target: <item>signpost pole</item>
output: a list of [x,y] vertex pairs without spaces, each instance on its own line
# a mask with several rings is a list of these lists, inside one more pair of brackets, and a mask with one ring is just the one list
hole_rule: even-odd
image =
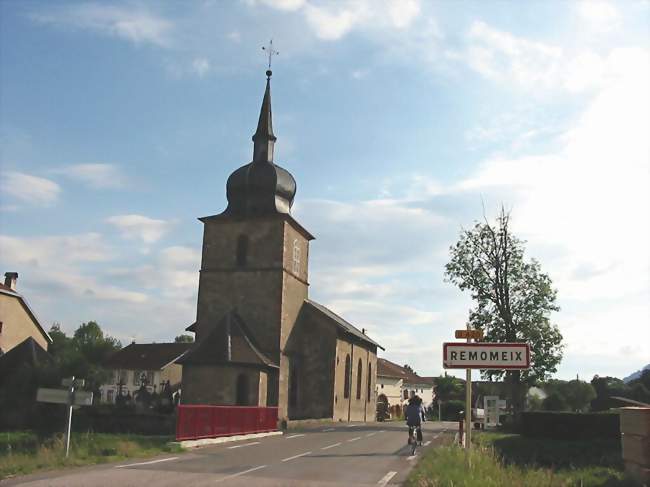
[[[471,390],[472,386],[471,379],[471,369],[467,367],[466,372],[466,394],[465,417],[465,447],[469,454],[471,442]],[[468,333],[467,343],[471,343],[470,334]],[[470,328],[469,322],[466,326],[469,333]]]
[[66,432],[66,453],[65,455],[67,459],[69,455],[70,441],[71,432],[72,410],[72,406],[74,402],[75,377],[73,375],[70,382],[68,398],[68,416]]

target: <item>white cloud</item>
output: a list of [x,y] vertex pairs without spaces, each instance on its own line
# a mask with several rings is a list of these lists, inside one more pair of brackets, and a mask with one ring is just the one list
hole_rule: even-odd
[[161,47],[169,47],[172,43],[172,34],[173,26],[170,21],[141,7],[130,8],[96,3],[85,3],[40,11],[32,15],[32,19],[43,23],[85,29],[127,40],[137,44],[148,43]]
[[0,247],[6,260],[20,264],[28,264],[34,267],[46,268],[52,263],[57,261],[66,263],[75,262],[98,262],[108,260],[110,256],[110,252],[101,235],[94,233],[65,236],[53,236],[26,238],[22,238],[7,236],[0,236]]
[[305,0],[260,0],[261,3],[273,8],[286,11],[293,11],[298,10],[305,5]]
[[600,32],[606,32],[619,28],[622,20],[621,15],[617,8],[610,2],[595,0],[577,2],[575,6],[579,17],[589,25],[593,29]]
[[356,4],[349,4],[344,8],[338,5],[334,8],[315,6],[309,4],[305,6],[305,16],[308,23],[313,29],[318,38],[331,41],[340,39],[353,29],[352,28],[362,20],[366,12],[363,4],[358,3]]
[[421,8],[419,0],[402,0],[398,1],[393,1],[388,3],[388,14],[394,26],[400,29],[403,29],[409,26],[412,22],[420,13]]
[[89,187],[97,189],[105,189],[120,188],[125,186],[127,181],[125,177],[118,166],[112,164],[98,163],[89,163],[87,164],[81,164],[71,165],[52,171],[54,173],[61,174],[71,179],[76,180],[88,185]]
[[127,215],[118,215],[109,217],[106,221],[117,228],[121,233],[124,238],[140,240],[147,244],[153,243],[161,239],[170,229],[173,223],[168,221],[156,219],[152,219],[145,216],[133,214]]
[[60,186],[51,180],[19,172],[11,171],[3,173],[0,177],[0,189],[5,195],[9,195],[15,199],[28,204],[39,206],[49,206],[53,204],[57,201],[61,191]]
[[202,78],[210,71],[211,65],[208,59],[204,58],[195,58],[192,62],[192,71],[198,76]]

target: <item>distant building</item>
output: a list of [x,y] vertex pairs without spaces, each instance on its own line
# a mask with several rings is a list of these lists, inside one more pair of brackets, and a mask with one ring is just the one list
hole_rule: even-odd
[[0,284],[0,355],[9,351],[30,337],[45,351],[52,340],[30,307],[25,297],[16,291],[16,285],[18,274],[14,272],[6,272],[4,284]]
[[422,398],[424,406],[427,407],[433,402],[434,396],[434,384],[432,378],[428,377],[422,377],[407,370],[403,367],[388,360],[381,358],[377,358],[377,381],[376,390],[378,401],[386,401],[393,416],[399,416],[401,412],[412,396],[417,395]]
[[176,363],[177,359],[183,355],[193,345],[189,343],[160,343],[140,344],[132,343],[111,355],[104,365],[112,374],[110,382],[101,386],[101,401],[107,403],[115,403],[118,394],[133,396],[141,387],[143,382],[150,393],[161,391],[168,380],[174,394],[179,391],[182,374],[182,366]]

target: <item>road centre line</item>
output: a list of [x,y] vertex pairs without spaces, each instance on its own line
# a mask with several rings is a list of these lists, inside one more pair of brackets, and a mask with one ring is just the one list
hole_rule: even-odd
[[325,432],[335,431],[335,428],[328,428],[321,431]]
[[367,434],[366,437],[370,437],[376,434],[378,432],[374,432]]
[[284,439],[289,439],[299,437],[305,436],[305,434],[293,434],[295,435],[288,436]]
[[307,452],[290,457],[286,458],[280,461],[284,462],[292,460],[298,458],[308,455],[312,453],[310,450],[309,452]]
[[346,427],[350,428],[358,426],[357,424],[348,424],[350,425],[346,425]]
[[256,467],[234,474],[217,479],[216,482],[221,482],[225,480],[231,479],[254,471],[259,470],[266,467],[266,465],[263,465]]
[[386,474],[383,478],[378,481],[378,486],[382,487],[386,486],[391,479],[395,476],[397,472],[393,471],[391,471]]
[[180,457],[170,457],[168,458],[167,458],[155,460],[144,462],[130,464],[122,465],[115,466],[114,468],[124,468],[133,466],[146,465],[164,462],[174,460]]
[[326,450],[334,447],[339,446],[341,445],[340,441],[339,443],[337,443],[321,448],[322,450]]
[[242,444],[228,447],[228,449],[233,449],[250,446],[253,445],[259,444],[261,442],[249,442],[251,443]]
[[360,437],[354,437],[356,438],[349,439],[346,441],[351,442],[356,441],[362,438]]

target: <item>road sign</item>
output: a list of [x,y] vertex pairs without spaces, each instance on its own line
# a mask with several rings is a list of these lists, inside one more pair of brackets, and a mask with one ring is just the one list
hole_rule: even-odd
[[484,369],[501,370],[524,369],[530,368],[530,348],[528,344],[522,343],[443,343],[443,367],[447,369]]
[[69,390],[59,389],[39,388],[37,391],[37,401],[40,402],[56,403],[63,404],[68,404],[69,398]]
[[455,330],[455,338],[458,339],[475,339],[475,340],[483,338],[483,330],[473,329],[475,330]]
[[63,378],[65,379],[62,379],[62,386],[65,387],[69,387],[73,385],[76,387],[83,387],[85,384],[85,380],[83,379]]

